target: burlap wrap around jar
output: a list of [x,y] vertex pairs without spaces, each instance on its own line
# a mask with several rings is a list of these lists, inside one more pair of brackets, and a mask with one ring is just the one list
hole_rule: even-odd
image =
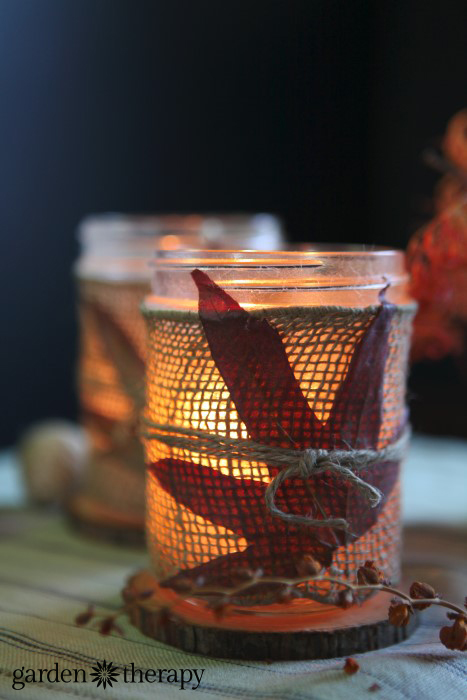
[[[400,571],[400,489],[399,466],[407,446],[409,432],[405,404],[405,383],[410,332],[414,307],[407,295],[402,253],[386,250],[366,251],[359,249],[299,253],[203,252],[159,254],[152,289],[143,306],[148,332],[145,414],[143,424],[147,469],[147,534],[155,575],[163,585],[175,587],[179,578],[229,586],[239,569],[260,570],[269,576],[296,577],[301,558],[308,553],[326,570],[352,580],[363,561],[372,560],[395,582]],[[312,584],[314,600],[332,604],[335,592],[331,584]]]

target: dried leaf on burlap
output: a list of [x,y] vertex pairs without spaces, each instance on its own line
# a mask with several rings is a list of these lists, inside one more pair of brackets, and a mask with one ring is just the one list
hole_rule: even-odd
[[117,372],[124,391],[133,401],[137,407],[142,407],[144,399],[144,385],[145,363],[133,341],[118,323],[112,315],[99,304],[88,300],[83,302],[84,312],[91,316],[108,355]]
[[195,270],[192,274],[199,291],[199,313],[213,359],[228,388],[240,418],[246,425],[251,438],[260,443],[284,447],[304,447],[315,443],[322,427],[305,398],[291,368],[279,333],[268,321],[249,314],[231,297],[200,270]]

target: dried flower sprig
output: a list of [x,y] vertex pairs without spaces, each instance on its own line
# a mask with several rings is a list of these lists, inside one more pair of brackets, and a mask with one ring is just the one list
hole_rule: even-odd
[[[361,601],[361,594],[371,592],[384,592],[394,596],[390,603],[388,617],[390,624],[400,627],[407,626],[415,610],[422,610],[434,605],[445,607],[450,611],[446,616],[454,623],[450,626],[441,627],[440,634],[440,642],[449,649],[467,651],[467,614],[466,610],[444,599],[427,583],[416,581],[412,583],[408,594],[393,587],[373,561],[367,561],[358,568],[356,583],[334,576],[321,574],[322,567],[309,555],[305,555],[297,566],[300,576],[296,578],[265,576],[262,571],[239,570],[232,573],[232,579],[236,582],[230,587],[217,587],[206,585],[204,578],[200,578],[194,583],[187,579],[177,579],[170,588],[184,599],[200,598],[209,600],[208,606],[218,621],[234,608],[236,599],[242,594],[260,586],[277,587],[273,602],[280,603],[289,603],[295,598],[313,598],[311,594],[304,588],[304,584],[320,582],[333,584],[340,588],[335,600],[336,604],[345,609]],[[150,589],[133,595],[126,591],[126,604],[112,615],[98,615],[91,606],[85,611],[76,616],[75,621],[76,625],[86,625],[93,619],[99,619],[99,633],[106,635],[113,631],[122,633],[121,628],[115,623],[118,616],[128,613],[142,601],[148,599],[155,593]],[[164,624],[171,615],[171,607],[169,604],[160,609],[160,624]],[[242,611],[248,614],[258,615],[257,611]],[[467,597],[464,606],[467,608]]]
[[77,626],[85,626],[92,621],[96,622],[100,634],[107,636],[114,632],[123,636],[123,629],[117,624],[116,620],[123,615],[129,613],[132,607],[137,605],[141,601],[148,599],[153,595],[154,590],[146,590],[139,593],[135,596],[123,606],[110,615],[106,613],[97,613],[93,605],[89,605],[87,609],[76,616],[73,620]]
[[[296,590],[296,586],[310,583],[321,582],[334,584],[354,594],[354,600],[349,602],[356,603],[358,594],[367,591],[379,591],[391,594],[412,610],[417,609],[421,610],[433,604],[445,607],[464,617],[467,613],[460,607],[441,598],[428,583],[414,582],[411,586],[409,594],[391,586],[389,581],[385,578],[384,573],[376,567],[373,561],[368,561],[357,570],[357,584],[336,576],[320,575],[321,566],[307,555],[296,567],[303,573],[305,565],[308,571],[297,578],[288,578],[268,576],[264,576],[261,570],[250,572],[248,579],[243,572],[243,581],[230,587],[215,587],[207,586],[200,582],[193,583],[187,579],[179,579],[170,587],[185,598],[212,596],[217,596],[226,602],[230,602],[246,591],[260,585],[280,586],[277,596],[277,602],[289,602],[290,598],[284,599],[284,591],[287,590],[292,593],[292,597],[311,598],[314,597],[305,590]],[[337,605],[344,597],[339,595],[336,599]],[[395,605],[394,601],[391,606]]]

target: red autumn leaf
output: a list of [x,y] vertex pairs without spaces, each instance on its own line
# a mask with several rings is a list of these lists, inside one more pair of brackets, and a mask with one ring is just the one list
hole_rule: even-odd
[[[266,506],[264,495],[266,486],[263,482],[247,479],[238,479],[224,475],[210,468],[179,460],[165,459],[151,465],[149,469],[156,477],[160,485],[180,503],[209,521],[231,530],[237,534],[246,538],[251,545],[246,551],[243,564],[248,564],[248,568],[270,568],[270,573],[284,566],[290,575],[296,574],[295,563],[305,553],[315,553],[315,557],[324,565],[329,566],[336,543],[319,542],[315,529],[294,527],[272,516]],[[312,504],[307,495],[299,504],[302,513],[306,514]],[[277,500],[279,506],[285,509],[287,505],[281,494]],[[210,570],[221,567],[213,564]],[[196,575],[202,571],[195,570]]]
[[395,305],[389,303],[383,299],[375,315],[354,350],[346,376],[336,394],[326,428],[329,433],[332,447],[340,449],[355,449],[376,448],[381,424],[381,416],[384,393],[384,373],[389,350],[389,337],[391,322],[396,310]]
[[[306,549],[320,543],[315,529],[297,527],[272,516],[266,505],[264,497],[266,486],[263,482],[250,479],[239,479],[225,475],[211,468],[185,461],[168,458],[152,464],[149,469],[156,477],[161,487],[175,498],[180,503],[209,521],[227,528],[253,542],[262,538],[275,540],[279,536],[296,537],[295,529],[303,534],[302,541],[306,541]],[[314,494],[305,489],[297,495],[297,485],[302,482],[290,486],[286,484],[276,498],[277,505],[284,510],[293,509],[304,516],[315,508]],[[346,513],[339,513],[337,517],[344,517]],[[330,545],[335,548],[336,540]],[[330,517],[328,512],[324,517]],[[325,549],[330,546],[325,543]]]
[[213,358],[227,386],[240,418],[246,425],[251,438],[264,444],[286,447],[304,447],[314,443],[322,425],[309,406],[292,371],[279,333],[267,320],[258,318],[248,313],[231,297],[200,270],[194,270],[191,274],[199,290],[199,314]]
[[[245,423],[250,436],[259,441],[270,431],[275,438],[274,425],[279,423],[296,448],[328,448],[348,449],[376,448],[381,424],[385,365],[388,357],[390,327],[397,307],[384,299],[384,290],[381,295],[381,304],[354,349],[345,378],[337,391],[328,420],[323,424],[317,419],[308,404],[292,371],[280,336],[267,320],[254,318],[203,272],[195,270],[192,275],[199,290],[199,313],[214,360],[228,387],[240,416]],[[345,517],[350,525],[350,534],[339,531],[320,533],[319,537],[329,542],[345,544],[365,532],[375,523],[382,506],[370,510],[361,493],[348,483],[330,473],[324,473],[312,479],[315,502],[310,504],[303,484],[296,480],[291,484],[284,484],[279,491],[285,501],[295,505],[295,509],[285,508],[290,512],[296,512],[297,503],[306,503],[315,518]],[[398,477],[398,464],[387,463],[357,474],[386,494],[390,493]],[[311,429],[307,430],[302,421],[311,414]],[[271,398],[278,387],[277,401]],[[295,411],[286,410],[289,405],[295,406]]]
[[[287,575],[295,575],[295,560],[306,552],[310,553],[324,566],[330,566],[333,552],[336,548],[352,541],[365,532],[376,522],[381,507],[370,509],[354,486],[344,482],[334,475],[322,475],[311,479],[311,489],[299,478],[285,482],[276,495],[276,504],[281,510],[302,515],[312,514],[316,518],[340,517],[347,518],[350,526],[350,532],[328,528],[309,528],[287,524],[282,520],[272,516],[266,506],[264,495],[266,486],[263,482],[227,476],[211,468],[176,459],[164,459],[151,465],[150,470],[156,477],[162,488],[173,496],[178,502],[209,521],[227,528],[256,545],[246,559],[250,567],[266,567],[273,561],[272,572],[281,566],[280,558],[286,557]],[[366,479],[385,493],[391,492],[398,470],[398,465],[381,464],[371,468],[371,475],[365,474]],[[278,468],[271,468],[271,476],[278,472]]]
[[[154,473],[160,485],[179,502],[194,512],[213,522],[249,539],[265,533],[275,522],[267,511],[264,499],[265,484],[249,479],[239,479],[225,475],[211,468],[180,460],[165,459],[151,465],[150,471]],[[268,515],[270,522],[265,521]]]

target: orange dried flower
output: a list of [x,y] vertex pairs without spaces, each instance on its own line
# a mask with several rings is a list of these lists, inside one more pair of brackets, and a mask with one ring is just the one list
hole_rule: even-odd
[[357,581],[359,585],[376,585],[384,583],[385,581],[384,573],[376,566],[374,561],[370,560],[367,560],[364,565],[358,568],[357,575]]
[[[416,599],[424,599],[437,598],[438,596],[433,588],[428,584],[422,582],[414,581],[411,586],[409,592],[411,598]],[[419,610],[422,610],[430,607],[430,603],[418,604],[414,603],[413,607]]]
[[399,627],[403,627],[407,625],[410,619],[410,615],[412,614],[412,610],[409,604],[397,601],[393,601],[389,608],[388,614],[389,622],[393,625]]
[[447,157],[458,167],[462,170],[467,169],[467,109],[463,109],[458,112],[452,117],[448,123],[442,146]]
[[441,643],[450,650],[467,651],[467,620],[464,616],[458,615],[457,618],[452,626],[446,626],[441,628],[439,636]]
[[457,177],[448,172],[442,178],[435,187],[434,197],[436,212],[439,213],[444,211],[455,205],[465,193],[464,183]]
[[305,554],[301,559],[296,566],[298,574],[301,576],[315,576],[319,574],[322,569],[322,565],[309,554]]
[[350,657],[346,659],[344,666],[344,672],[349,675],[352,675],[359,671],[360,667],[360,666],[356,660]]

